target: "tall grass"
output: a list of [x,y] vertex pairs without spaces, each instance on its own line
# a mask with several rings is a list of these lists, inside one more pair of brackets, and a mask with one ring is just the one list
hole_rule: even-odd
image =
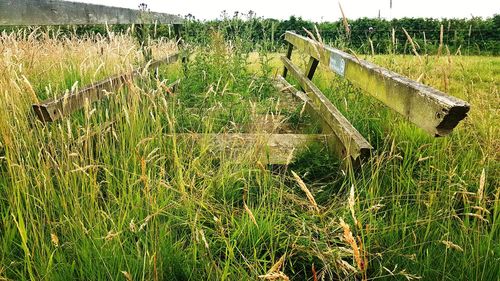
[[[421,81],[439,88],[446,86],[451,94],[470,101],[473,109],[468,119],[449,137],[435,140],[324,69],[320,69],[314,81],[377,149],[372,158],[358,173],[340,170],[338,161],[319,144],[297,153],[298,160],[286,166],[264,165],[252,150],[222,149],[207,136],[194,141],[182,137],[182,133],[222,133],[247,132],[258,115],[282,115],[291,123],[313,126],[306,116],[280,108],[281,96],[272,86],[271,77],[282,68],[263,45],[258,54],[248,52],[245,40],[227,40],[215,30],[206,46],[193,46],[192,55],[185,71],[178,65],[160,69],[158,78],[147,75],[138,79],[126,88],[60,122],[44,125],[37,121],[30,108],[31,103],[63,92],[77,81],[81,85],[130,68],[142,61],[142,53],[134,40],[125,35],[81,39],[44,37],[44,33],[3,34],[1,38],[0,115],[0,279],[25,280],[231,280],[280,279],[305,280],[407,279],[496,280],[500,272],[498,162],[498,128],[494,125],[498,115],[494,100],[498,100],[498,58],[424,57],[422,64],[413,57],[376,56],[371,59],[414,78],[424,73]],[[174,94],[167,91],[165,84],[182,77],[180,90]],[[174,48],[161,41],[152,52],[156,57]],[[307,60],[295,55],[295,61],[305,64]]]

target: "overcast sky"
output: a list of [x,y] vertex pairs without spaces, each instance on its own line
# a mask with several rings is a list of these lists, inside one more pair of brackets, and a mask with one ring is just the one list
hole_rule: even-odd
[[[247,12],[252,9],[259,16],[270,18],[285,19],[292,15],[315,21],[334,21],[341,17],[337,0],[306,0],[246,0],[242,1],[232,0],[208,0],[204,1],[196,0],[74,0],[72,1],[131,8],[136,8],[141,3],[146,3],[152,11],[184,15],[191,14],[200,19],[214,19],[220,17],[221,11],[226,10],[231,16],[234,11]],[[392,9],[390,9],[390,0],[342,0],[341,3],[347,18],[372,17],[377,17],[380,9],[381,16],[388,19],[392,18],[411,17],[454,18],[468,18],[472,16],[490,17],[496,14],[500,14],[500,0],[392,0]]]

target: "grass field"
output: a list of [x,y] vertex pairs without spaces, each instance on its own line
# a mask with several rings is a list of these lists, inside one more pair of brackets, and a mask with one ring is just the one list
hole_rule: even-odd
[[[284,115],[291,129],[314,132],[314,122],[300,113],[300,106],[294,110],[284,107],[271,78],[282,70],[276,53],[245,53],[239,41],[229,43],[216,34],[208,47],[197,47],[184,73],[180,64],[161,68],[158,79],[146,74],[106,100],[92,105],[64,120],[46,126],[36,120],[30,104],[138,65],[142,58],[134,40],[124,35],[83,39],[50,38],[41,33],[1,35],[0,44],[0,280],[375,280],[498,280],[500,273],[499,105],[500,57],[422,56],[422,63],[414,56],[369,56],[365,58],[470,102],[472,108],[468,118],[448,137],[435,139],[321,67],[313,80],[375,148],[373,157],[358,171],[343,171],[338,160],[330,156],[322,145],[313,145],[297,154],[297,161],[281,166],[263,164],[252,150],[237,152],[217,149],[206,137],[195,143],[178,137],[179,132],[228,133],[249,131],[258,116]],[[154,48],[155,58],[174,51],[174,45],[160,41]],[[180,90],[174,94],[166,90],[166,84],[182,77]],[[312,205],[300,185],[310,190],[318,206]],[[294,62],[304,65],[307,58],[294,55]]]

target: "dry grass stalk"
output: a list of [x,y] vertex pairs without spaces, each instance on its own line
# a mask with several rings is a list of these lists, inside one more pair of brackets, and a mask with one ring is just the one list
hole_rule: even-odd
[[246,212],[249,216],[253,223],[258,227],[257,221],[256,220],[252,212],[249,207],[248,207],[246,203],[244,203],[244,208]]
[[314,25],[315,30],[317,39],[318,39],[319,43],[322,43],[320,44],[324,45],[324,42],[317,27],[317,25]]
[[131,274],[129,272],[125,271],[121,271],[121,272],[124,276],[127,281],[131,281],[133,280]]
[[39,103],[39,100],[37,95],[30,82],[26,76],[25,75],[21,75],[22,78],[26,85],[28,89],[28,93],[30,94],[31,101],[34,103]]
[[293,148],[292,149],[287,157],[286,162],[286,166],[288,166],[292,161],[294,156],[295,148],[295,147]]
[[373,42],[371,39],[372,38],[368,38],[370,44],[372,56],[375,56],[375,54]]
[[4,278],[5,270],[3,267],[0,267],[0,281],[7,281],[11,279],[7,279],[5,276]]
[[115,237],[119,236],[120,232],[116,232],[112,230],[110,230],[104,238],[106,241],[110,241],[114,239]]
[[349,274],[356,273],[358,272],[355,267],[354,267],[346,261],[341,259],[340,259],[336,261],[337,265],[340,267],[344,274],[348,275]]
[[443,83],[444,91],[447,92],[449,88],[449,78],[447,70],[444,67],[442,71],[443,73]]
[[137,231],[137,227],[134,221],[134,220],[133,218],[129,224],[129,229],[131,232],[136,233]]
[[366,210],[366,211],[371,212],[376,212],[382,208],[386,206],[383,204],[379,204],[381,203],[374,205],[367,209]]
[[140,166],[141,164],[141,176],[140,178],[143,183],[145,187],[147,187],[147,183],[146,166],[146,161],[143,156],[142,158],[141,156]]
[[420,62],[422,62],[422,60],[418,52],[417,51],[415,44],[412,38],[405,29],[406,28],[402,28],[406,36],[412,47],[412,49],[413,53],[417,56]]
[[[303,27],[303,30],[307,33],[310,38],[311,39],[317,43],[322,44],[322,43],[317,40],[312,32]],[[318,58],[321,58],[321,53],[320,53],[318,48],[316,44],[312,44],[313,47],[316,54]]]
[[312,270],[313,277],[313,281],[318,281],[317,273],[315,267],[314,262],[312,265],[311,271]]
[[463,252],[463,249],[459,246],[450,241],[446,240],[442,240],[444,241],[440,241],[449,249],[453,249],[458,251]]
[[427,43],[426,34],[424,30],[423,32],[423,36],[424,44],[425,54],[427,54]]
[[396,49],[396,41],[395,30],[396,29],[392,28],[392,34],[391,32],[392,38],[392,43],[393,49],[393,53],[395,53]]
[[264,275],[260,275],[257,277],[266,280],[281,280],[288,281],[290,280],[289,277],[282,272],[280,271],[281,272],[269,273]]
[[317,42],[318,42],[318,41],[314,35],[314,34],[304,27],[303,28],[303,29],[308,35],[311,39]]
[[489,223],[489,220],[485,219],[481,214],[473,213],[464,213],[464,215],[471,216],[476,218],[486,223]]
[[350,195],[348,201],[349,208],[351,212],[351,214],[353,218],[355,225],[358,225],[358,222],[355,215],[354,205],[355,207],[355,194],[354,185],[351,185]]
[[353,49],[349,48],[348,51],[354,56],[358,63],[362,63],[361,62],[357,54]]
[[342,218],[340,218],[340,226],[342,227],[344,240],[350,245],[353,251],[353,256],[358,268],[361,272],[365,272],[366,270],[366,264],[365,260],[362,255],[360,248],[353,235],[350,229],[349,225],[346,224]]
[[416,280],[423,279],[421,278],[423,277],[412,274],[406,272],[406,269],[404,269],[398,272],[396,272],[397,266],[392,270],[391,270],[386,267],[381,267],[388,272],[390,276],[401,276],[405,277],[405,279],[409,281],[412,280]]
[[199,231],[201,238],[204,243],[204,245],[207,250],[209,249],[209,245],[206,239],[203,229],[200,229]]
[[[416,81],[419,82],[421,82],[425,74],[426,73],[421,73],[417,79]],[[424,161],[422,160],[418,159],[421,161]]]
[[279,272],[284,263],[286,256],[286,254],[283,254],[278,261],[272,266],[268,272],[268,273]]
[[448,46],[447,45],[445,46],[447,53],[447,60],[449,65],[451,66],[452,62],[453,62],[451,57],[451,53]]
[[315,210],[319,213],[319,209],[317,204],[312,194],[309,190],[306,185],[300,177],[293,171],[292,170],[292,174],[294,178],[298,184],[301,189],[306,195],[309,201]]
[[306,109],[307,103],[308,105],[307,101],[305,101],[302,106],[301,110],[299,114],[299,117],[302,118],[304,113]]
[[483,167],[482,172],[480,178],[478,192],[477,190],[478,203],[480,206],[483,200],[484,194],[485,179],[486,177],[485,173],[485,170]]
[[470,208],[481,211],[482,212],[484,212],[488,214],[491,214],[491,212],[485,208],[480,206],[473,206]]
[[51,241],[54,246],[57,247],[59,246],[59,240],[58,236],[54,233],[51,233]]
[[266,172],[267,170],[263,164],[261,163],[263,162],[257,161],[256,163],[258,167],[262,172]]
[[440,30],[440,35],[438,51],[437,55],[440,56],[441,56],[442,52],[443,44],[444,28],[444,27],[441,23]]
[[346,33],[349,38],[350,35],[350,28],[348,22],[348,21],[345,15],[342,7],[340,2],[338,2],[340,10],[342,15],[343,23]]

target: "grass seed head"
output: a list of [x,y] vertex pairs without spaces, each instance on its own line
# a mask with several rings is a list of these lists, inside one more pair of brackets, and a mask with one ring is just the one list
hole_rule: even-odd
[[59,246],[59,240],[58,236],[54,233],[51,233],[51,241],[54,246],[57,247]]
[[350,245],[353,251],[353,256],[358,268],[361,272],[365,272],[366,270],[366,262],[362,254],[361,248],[359,247],[357,242],[352,233],[348,224],[346,224],[344,220],[340,217],[340,226],[342,227],[343,231],[343,237],[346,242]]
[[279,272],[284,263],[286,256],[286,254],[283,254],[278,261],[272,266],[268,272],[268,273]]
[[249,207],[248,207],[246,203],[244,203],[244,208],[246,212],[250,218],[251,220],[254,224],[254,225],[258,227],[257,221],[256,220],[252,212]]
[[452,242],[447,240],[444,240],[440,242],[442,243],[447,247],[445,248],[457,250],[458,251],[463,252],[462,246],[461,248],[459,245],[455,244]]
[[298,184],[301,189],[306,195],[309,201],[318,214],[320,211],[316,202],[313,195],[312,194],[309,190],[306,185],[300,177],[293,171],[292,170],[292,174],[295,180]]
[[121,272],[127,281],[131,281],[133,280],[132,277],[130,273],[126,271],[121,271]]

